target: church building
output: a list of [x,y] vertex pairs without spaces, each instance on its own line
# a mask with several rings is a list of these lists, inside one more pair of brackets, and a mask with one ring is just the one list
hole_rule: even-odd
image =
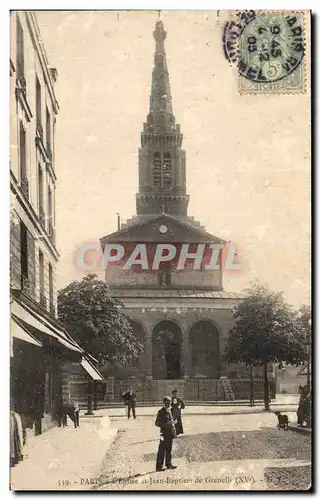
[[[163,381],[163,392],[168,393],[175,385],[183,394],[187,383],[197,379],[219,381],[222,376],[236,377],[236,373],[222,363],[221,358],[228,339],[228,333],[233,324],[232,308],[242,295],[225,291],[223,286],[221,265],[214,269],[206,269],[210,245],[226,245],[222,239],[211,234],[197,221],[187,214],[189,199],[186,188],[186,155],[182,148],[183,138],[180,127],[175,121],[164,45],[166,34],[162,21],[158,19],[153,35],[156,42],[149,111],[141,136],[141,145],[139,151],[139,188],[136,197],[136,214],[115,232],[101,238],[102,249],[111,244],[122,245],[125,249],[123,259],[107,266],[105,278],[112,296],[122,301],[132,324],[133,331],[145,347],[144,355],[130,367],[126,367],[118,377],[137,380]],[[149,260],[155,253],[157,245],[174,245],[178,255],[183,246],[190,245],[183,269],[177,267],[177,258],[162,262],[158,270],[149,265],[147,270],[137,263],[126,270],[123,264],[137,244],[145,244]],[[204,249],[204,257],[198,267],[192,254],[202,245]],[[218,255],[218,262],[222,263],[222,250]]]

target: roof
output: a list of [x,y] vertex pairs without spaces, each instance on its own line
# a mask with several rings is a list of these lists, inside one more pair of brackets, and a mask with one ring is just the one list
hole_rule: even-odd
[[[115,232],[105,236],[100,239],[102,244],[106,243],[111,240],[116,241],[121,241],[118,237],[122,238],[127,235],[135,231],[135,229],[144,227],[156,222],[159,221],[159,223],[168,222],[180,227],[185,230],[188,230],[198,236],[200,242],[204,240],[213,242],[218,243],[227,243],[223,239],[213,235],[207,231],[195,222],[195,225],[190,218],[183,219],[179,217],[177,217],[164,213],[153,216],[147,219],[146,218],[142,219],[138,217],[137,221]],[[167,242],[167,236],[163,240]],[[173,240],[170,236],[168,241]]]
[[[224,299],[239,300],[243,299],[244,295],[240,293],[231,292],[223,291],[225,290],[215,291],[211,290],[207,291],[183,290],[176,289],[172,290],[168,289],[149,289],[141,290],[143,289],[125,288],[118,288],[120,289],[113,288],[111,293],[115,296],[124,297],[135,297],[158,298],[177,298],[192,299],[199,298],[212,300],[215,299]],[[116,293],[119,291],[120,293]]]

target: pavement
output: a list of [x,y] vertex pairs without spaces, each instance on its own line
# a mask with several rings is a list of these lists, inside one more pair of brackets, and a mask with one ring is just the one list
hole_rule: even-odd
[[173,458],[179,469],[158,474],[154,472],[156,455],[159,439],[159,431],[154,424],[157,407],[137,407],[137,420],[126,418],[125,407],[96,411],[94,416],[81,415],[79,428],[75,429],[70,421],[67,428],[54,428],[35,438],[29,444],[27,458],[11,470],[11,489],[16,491],[29,490],[55,491],[82,490],[144,490],[189,489],[194,490],[207,489],[211,490],[234,489],[307,489],[310,483],[311,467],[311,436],[277,430],[275,411],[283,406],[291,422],[295,427],[297,402],[282,400],[271,405],[271,412],[265,412],[262,404],[252,408],[229,406],[189,406],[183,414],[184,434],[174,441]]
[[[100,491],[153,491],[192,490],[197,491],[212,490],[247,490],[265,491],[308,490],[311,482],[311,438],[305,435],[276,429],[276,417],[273,413],[216,415],[189,415],[183,413],[184,434],[173,441],[173,463],[179,468],[159,473],[155,472],[155,463],[160,431],[154,426],[154,417],[141,415],[135,420],[128,420],[117,417],[111,418],[120,428],[115,441],[107,453],[101,468],[101,474],[93,489]],[[295,412],[286,412],[293,423],[296,418]]]
[[80,415],[80,425],[76,430],[68,418],[68,426],[64,428],[55,427],[32,439],[27,448],[27,457],[10,471],[10,478],[11,490],[17,491],[28,490],[88,490],[90,486],[81,480],[83,476],[94,478],[100,471],[101,464],[108,449],[115,439],[117,432],[117,426],[112,425],[108,416],[104,415],[91,417]]

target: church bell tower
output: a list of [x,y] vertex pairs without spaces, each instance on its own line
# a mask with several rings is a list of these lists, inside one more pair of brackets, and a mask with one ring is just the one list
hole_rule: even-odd
[[186,218],[189,197],[186,193],[186,178],[185,151],[181,149],[183,136],[180,131],[180,126],[176,124],[172,106],[172,100],[164,45],[166,34],[162,21],[158,20],[153,34],[156,42],[149,111],[141,136],[141,146],[139,150],[139,191],[136,196],[136,205],[137,215],[141,218],[165,213],[175,217],[181,217]]

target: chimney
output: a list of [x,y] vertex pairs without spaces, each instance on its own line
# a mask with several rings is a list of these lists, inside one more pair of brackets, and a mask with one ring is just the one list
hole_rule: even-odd
[[120,224],[120,215],[121,214],[117,213],[117,230],[120,230],[121,226],[120,228],[121,225]]

